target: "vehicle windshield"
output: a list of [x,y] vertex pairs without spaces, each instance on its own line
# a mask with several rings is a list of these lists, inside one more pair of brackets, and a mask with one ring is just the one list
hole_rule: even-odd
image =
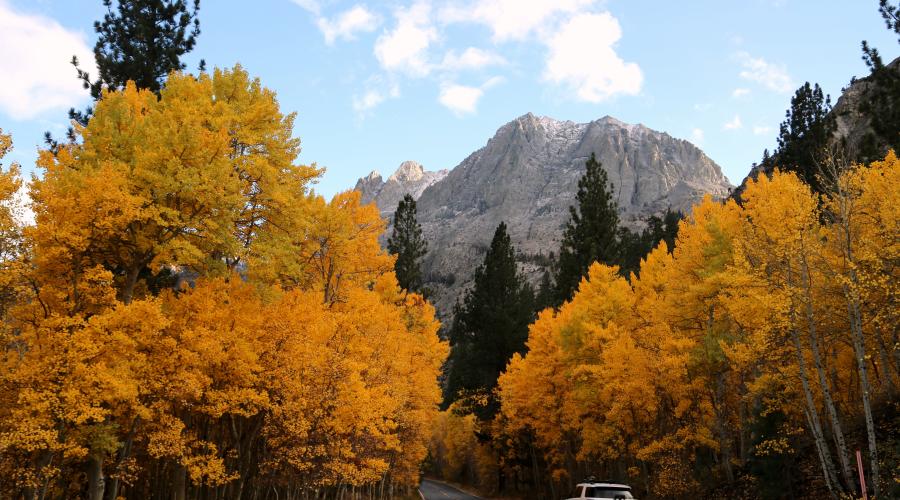
[[586,487],[585,498],[597,498],[621,500],[633,499],[634,498],[629,490],[624,488],[618,488],[606,486],[594,487]]

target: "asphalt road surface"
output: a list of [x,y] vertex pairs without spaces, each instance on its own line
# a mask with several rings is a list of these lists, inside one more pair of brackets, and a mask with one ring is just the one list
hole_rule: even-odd
[[480,500],[480,497],[475,497],[450,486],[438,482],[425,479],[420,485],[419,490],[422,494],[425,500]]

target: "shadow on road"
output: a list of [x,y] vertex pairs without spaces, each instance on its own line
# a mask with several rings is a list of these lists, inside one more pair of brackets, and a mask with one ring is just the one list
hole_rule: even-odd
[[419,490],[425,500],[481,500],[480,497],[473,496],[451,486],[436,481],[425,479],[420,485]]

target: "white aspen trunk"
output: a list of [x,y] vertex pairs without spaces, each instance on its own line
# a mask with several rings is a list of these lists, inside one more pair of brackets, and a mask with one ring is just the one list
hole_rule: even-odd
[[870,401],[871,387],[868,377],[866,364],[865,341],[862,329],[862,319],[859,295],[860,281],[856,271],[856,264],[853,246],[853,228],[851,224],[853,196],[842,182],[838,182],[836,193],[840,218],[836,221],[840,234],[839,244],[847,267],[846,276],[850,283],[844,283],[842,289],[847,301],[848,315],[851,337],[859,372],[862,398],[867,434],[870,461],[871,479],[875,498],[880,497],[880,474],[878,462],[877,445]]
[[[790,331],[797,355],[801,381],[807,405],[807,414],[810,426],[823,467],[823,471],[831,493],[835,494],[835,488],[838,484],[836,472],[830,455],[830,451],[824,437],[821,423],[810,386],[802,345],[796,326],[796,313],[792,302],[790,307],[789,316],[791,324]],[[788,286],[793,286],[792,270],[788,263],[786,279]]]
[[[817,443],[816,449],[820,462],[824,472],[828,467],[829,458],[825,450]],[[823,477],[832,498],[836,499],[838,498],[833,480],[826,472]],[[812,429],[814,426],[813,418],[808,408],[804,408],[804,413],[807,419],[808,424]]]
[[103,498],[105,487],[105,479],[103,475],[103,469],[102,458],[92,455],[89,456],[87,465],[88,487],[88,500],[103,500]]
[[857,359],[866,426],[870,461],[871,479],[875,498],[880,498],[879,469],[876,438],[870,400],[871,387],[868,377],[865,355],[865,344],[861,324],[861,315],[858,301],[845,284],[844,289],[848,299],[848,311],[855,355]]
[[835,486],[837,485],[836,472],[830,454],[828,447],[823,435],[822,428],[811,390],[806,370],[806,365],[798,332],[792,326],[791,330],[792,338],[797,352],[801,382],[803,387],[807,406],[806,411],[810,427],[822,465],[827,485],[832,495],[836,497],[836,493]]
[[841,424],[833,399],[822,360],[822,356],[819,347],[819,338],[816,327],[814,311],[812,303],[811,278],[805,253],[801,249],[801,273],[802,285],[805,296],[805,312],[810,345],[814,363],[823,396],[824,405],[829,418],[841,466],[841,474],[847,489],[852,489],[854,484],[851,464]]

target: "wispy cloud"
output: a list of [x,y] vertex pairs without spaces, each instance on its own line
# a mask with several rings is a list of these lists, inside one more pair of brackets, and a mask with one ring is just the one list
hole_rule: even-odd
[[314,14],[319,15],[321,9],[318,0],[292,0],[293,3],[310,12]]
[[795,86],[784,65],[771,63],[760,57],[752,57],[748,52],[740,52],[736,55],[743,69],[739,72],[739,76],[744,79],[758,83],[770,90],[781,93],[787,93],[793,90]]
[[750,89],[744,88],[737,88],[733,90],[732,95],[735,98],[739,98],[747,95],[751,93]]
[[469,114],[474,114],[477,110],[477,106],[479,101],[484,94],[486,90],[500,84],[505,80],[501,77],[494,77],[489,79],[479,87],[468,86],[452,83],[445,83],[441,85],[438,101],[456,115],[461,116]]
[[492,31],[492,38],[494,42],[522,41],[532,34],[554,24],[554,20],[560,16],[576,14],[597,3],[596,0],[475,0],[467,2],[454,2],[439,10],[438,15],[441,22],[446,23],[468,22],[486,25]]
[[344,12],[332,19],[321,17],[317,20],[317,25],[324,35],[326,43],[330,45],[338,38],[345,40],[354,40],[358,33],[372,32],[376,29],[379,23],[379,18],[373,13],[365,7],[361,5],[357,5],[352,8]]
[[446,53],[440,65],[441,69],[449,71],[472,70],[497,65],[501,65],[506,63],[505,59],[497,53],[474,47],[469,47],[459,54],[451,49]]
[[704,138],[704,131],[699,128],[694,128],[691,133],[691,142],[697,145],[702,145]]
[[425,76],[432,70],[428,60],[428,49],[438,38],[438,33],[431,20],[431,9],[429,4],[420,2],[409,7],[398,9],[395,13],[397,24],[392,30],[379,37],[375,45],[374,52],[377,59],[385,70],[400,72],[417,77]]
[[754,126],[752,130],[754,135],[765,135],[769,134],[772,130],[772,128],[768,126]]
[[374,77],[369,79],[366,85],[366,90],[361,94],[353,96],[352,103],[352,107],[360,119],[389,98],[396,98],[400,96],[400,91],[399,86],[395,83],[386,83],[381,77]]
[[736,130],[741,129],[743,125],[741,119],[739,115],[735,115],[733,119],[723,125],[723,130]]
[[[626,62],[617,54],[616,45],[622,37],[622,29],[617,19],[608,12],[599,12],[600,0],[451,0],[443,5],[425,0],[415,0],[395,7],[386,27],[374,43],[373,52],[383,76],[401,84],[407,78],[432,80],[439,86],[439,102],[458,115],[474,113],[487,87],[461,84],[456,81],[468,72],[481,71],[490,67],[512,66],[502,53],[503,47],[513,43],[540,44],[546,49],[541,81],[566,89],[574,99],[597,104],[618,95],[635,95],[641,92],[644,75],[636,62]],[[375,15],[359,6],[329,21],[320,18],[319,25],[329,43],[340,38],[352,39],[353,34],[372,29],[379,20]],[[448,28],[457,24],[474,24],[489,27],[494,48],[453,44],[449,39],[455,31]],[[384,91],[368,89],[354,98],[354,109],[372,109],[389,97]],[[307,4],[311,0],[295,0]]]
[[0,2],[0,48],[4,54],[0,59],[0,72],[4,77],[4,83],[0,87],[0,109],[14,119],[21,120],[33,118],[48,110],[69,108],[88,98],[88,94],[75,77],[74,70],[69,63],[73,55],[77,56],[82,67],[89,71],[92,77],[97,77],[92,51],[88,47],[82,34],[68,30],[51,18],[17,12],[4,2]]

